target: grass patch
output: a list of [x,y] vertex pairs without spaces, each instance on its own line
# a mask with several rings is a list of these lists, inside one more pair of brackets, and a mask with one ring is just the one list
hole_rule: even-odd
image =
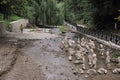
[[61,26],[59,27],[61,32],[64,33],[68,30],[67,29],[65,26]]
[[28,32],[34,32],[35,30],[36,29],[32,29]]
[[23,19],[22,18],[16,15],[13,15],[11,16],[7,19],[3,20],[3,14],[0,14],[0,20],[4,21],[5,27],[7,31],[11,31],[10,27],[9,26],[10,22],[15,21],[19,19]]
[[9,21],[14,21],[22,18],[20,17],[15,15],[11,15],[13,16],[10,16]]
[[115,59],[116,58],[120,57],[120,53],[116,51],[112,53],[114,54],[112,55]]

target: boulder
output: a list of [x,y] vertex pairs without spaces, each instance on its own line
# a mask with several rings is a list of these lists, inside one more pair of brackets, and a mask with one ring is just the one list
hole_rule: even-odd
[[83,61],[81,60],[76,60],[75,59],[74,64],[83,64]]
[[94,75],[98,72],[94,69],[89,69],[87,72],[87,74],[92,75]]
[[84,73],[84,70],[80,68],[79,70],[81,75],[82,74]]
[[120,74],[120,68],[115,68],[112,72],[115,74]]
[[107,69],[101,68],[96,71],[100,74],[107,74],[108,71],[106,70]]

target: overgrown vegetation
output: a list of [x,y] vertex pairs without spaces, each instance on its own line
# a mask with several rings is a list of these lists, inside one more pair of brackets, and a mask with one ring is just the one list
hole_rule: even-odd
[[[28,18],[32,24],[41,25],[61,25],[63,24],[64,16],[64,2],[62,2],[55,0],[16,0],[18,1],[14,0],[2,0],[0,3],[0,13],[3,14],[3,18],[4,20],[8,19],[6,20],[10,19],[11,14],[12,15],[16,15],[24,18]],[[15,16],[14,17],[15,19]]]
[[112,56],[115,58],[116,58],[120,57],[120,53],[118,51],[114,51]]
[[[66,14],[66,18],[68,19],[76,22],[77,21],[81,23],[82,24],[84,24],[88,26],[86,27],[90,27],[94,28],[93,27],[100,30],[103,29],[108,29],[106,30],[110,29],[113,30],[116,22],[119,22],[113,18],[115,18],[115,17],[119,16],[119,14],[118,10],[120,10],[120,0],[75,0],[77,1],[71,0],[65,0],[66,4],[65,6]],[[120,26],[119,24],[118,27]]]
[[80,24],[84,24],[91,27],[93,23],[93,13],[95,9],[94,8],[91,2],[89,1],[91,0],[75,0],[77,1],[71,0],[65,0],[65,7],[66,13],[65,11],[66,15],[65,13],[65,18],[70,20],[76,22],[76,21],[82,23]]
[[11,15],[8,19],[3,19],[4,16],[1,14],[0,15],[0,19],[2,22],[3,20],[7,31],[11,31],[9,27],[10,22],[20,19],[22,18],[20,17],[15,15]]
[[[77,22],[84,25],[84,24],[91,28],[100,29],[109,29],[113,30],[114,27],[116,22],[117,22],[118,27],[120,26],[118,23],[120,23],[118,20],[120,14],[118,10],[120,10],[120,4],[119,6],[120,0],[1,0],[0,3],[0,12],[3,16],[4,17],[0,17],[0,19],[3,18],[4,20],[8,20],[11,15],[16,15],[24,18],[28,18],[32,24],[41,25],[46,25],[44,26],[53,25],[62,25],[64,20],[64,19],[68,19],[72,21]],[[118,19],[115,19],[116,18]]]
[[94,20],[94,26],[98,29],[108,29],[106,30],[111,29],[113,30],[115,26],[116,21],[117,22],[114,18],[118,16],[119,16],[119,14],[118,10],[120,9],[120,5],[118,4],[120,4],[120,0],[91,0],[92,4],[96,9],[96,12],[95,10],[93,18]]
[[64,33],[68,30],[67,29],[65,26],[61,26],[59,27],[61,32]]

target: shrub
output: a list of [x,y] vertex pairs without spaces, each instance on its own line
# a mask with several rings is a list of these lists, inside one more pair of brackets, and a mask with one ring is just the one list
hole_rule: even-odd
[[120,57],[120,53],[116,51],[114,51],[112,57],[116,58]]
[[68,29],[64,26],[60,26],[60,31],[63,33],[65,33],[67,30]]

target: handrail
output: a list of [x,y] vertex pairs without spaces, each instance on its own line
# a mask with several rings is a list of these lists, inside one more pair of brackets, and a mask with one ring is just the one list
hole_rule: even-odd
[[68,20],[66,20],[64,21],[68,24],[73,26],[71,27],[75,27],[72,29],[76,29],[77,31],[82,33],[85,34],[95,37],[96,37],[103,40],[111,42],[117,45],[120,45],[120,36],[116,35],[112,33],[109,33],[104,31],[94,30],[86,28],[84,28],[80,26],[79,26],[75,23],[72,22]]

